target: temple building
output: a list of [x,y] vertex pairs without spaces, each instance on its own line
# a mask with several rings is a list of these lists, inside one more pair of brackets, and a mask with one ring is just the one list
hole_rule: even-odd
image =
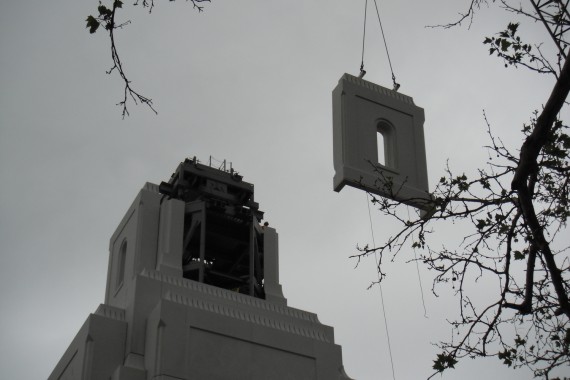
[[263,213],[254,199],[254,187],[234,171],[214,168],[200,163],[195,158],[183,161],[169,180],[158,185],[146,183],[126,213],[110,240],[108,272],[104,302],[87,319],[51,374],[48,380],[346,380],[350,380],[343,370],[341,348],[334,343],[333,327],[322,325],[314,313],[289,307],[279,282],[278,237],[276,230],[263,222]]

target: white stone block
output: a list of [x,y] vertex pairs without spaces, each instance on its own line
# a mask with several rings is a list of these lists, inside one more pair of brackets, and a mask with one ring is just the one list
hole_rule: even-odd
[[[346,185],[362,189],[381,196],[400,201],[426,211],[430,209],[423,124],[424,120],[424,109],[414,105],[413,98],[345,73],[333,91],[333,142],[335,175],[334,180],[334,190],[338,192]],[[377,145],[383,140],[383,148]],[[383,157],[379,155],[379,151],[383,153]]]

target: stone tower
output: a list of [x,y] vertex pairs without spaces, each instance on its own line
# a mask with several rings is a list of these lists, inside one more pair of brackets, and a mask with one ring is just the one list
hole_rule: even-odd
[[315,314],[288,307],[279,283],[277,232],[272,228],[260,225],[263,215],[254,199],[254,187],[233,171],[219,170],[199,163],[194,159],[182,162],[170,179],[159,186],[147,183],[137,196],[111,238],[105,301],[87,319],[48,379],[57,380],[322,380],[349,379],[342,367],[341,347],[334,343],[333,329],[320,323]]

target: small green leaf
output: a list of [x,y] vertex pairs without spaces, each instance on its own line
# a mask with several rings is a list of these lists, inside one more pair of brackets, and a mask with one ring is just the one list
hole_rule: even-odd
[[517,336],[514,341],[517,346],[524,346],[526,342],[526,340],[517,335]]
[[123,2],[119,0],[115,0],[114,3],[114,8],[122,8]]
[[501,360],[503,360],[503,364],[504,364],[510,367],[511,365],[512,367],[512,351],[510,350],[505,349],[503,352],[499,352],[498,354],[498,358]]
[[508,50],[508,49],[511,45],[511,43],[506,40],[502,39],[504,40],[501,40],[501,50],[504,52]]
[[476,228],[480,230],[484,228],[487,224],[485,220],[481,219],[478,219],[477,221]]
[[89,28],[89,32],[92,34],[96,32],[96,31],[100,25],[99,21],[92,16],[90,14],[86,20],[87,23],[86,28]]
[[98,8],[98,12],[99,10],[100,17],[102,17],[106,20],[110,19],[112,16],[113,11],[105,6],[103,5],[99,5]]
[[457,360],[450,354],[443,353],[437,355],[437,359],[435,361],[434,359],[434,364],[432,368],[439,372],[443,372],[445,369],[450,368],[454,368],[454,366],[457,362]]
[[524,260],[525,256],[522,252],[518,251],[514,251],[514,259],[517,260]]

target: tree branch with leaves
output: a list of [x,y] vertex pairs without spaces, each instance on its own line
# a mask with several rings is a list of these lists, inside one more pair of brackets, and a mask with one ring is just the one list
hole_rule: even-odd
[[[493,134],[491,125],[484,114],[489,140],[487,164],[473,175],[454,174],[448,165],[433,192],[426,197],[432,204],[433,210],[428,216],[412,218],[404,216],[400,206],[415,200],[400,202],[371,195],[373,204],[382,212],[400,223],[401,229],[379,246],[361,248],[355,257],[360,258],[375,252],[382,258],[389,256],[393,259],[402,249],[419,249],[421,253],[418,259],[434,272],[432,291],[437,295],[442,287],[450,287],[458,302],[458,318],[451,321],[452,339],[438,344],[441,351],[433,362],[434,375],[455,366],[461,359],[494,356],[508,366],[530,368],[536,377],[548,379],[553,369],[570,365],[570,249],[560,237],[568,234],[570,183],[570,139],[568,127],[559,117],[570,91],[570,64],[567,60],[563,32],[553,39],[558,48],[554,66],[542,53],[540,46],[524,42],[518,35],[519,23],[509,23],[506,29],[495,36],[484,38],[491,54],[500,58],[505,66],[524,67],[536,73],[551,75],[557,80],[543,108],[533,113],[529,123],[523,126],[524,141],[519,154]],[[498,3],[505,10],[529,17],[534,21],[544,19],[552,38],[551,30],[569,30],[568,2],[532,3],[531,12],[503,0]],[[471,231],[453,247],[436,248],[430,241],[440,227],[450,224],[464,224]],[[459,20],[442,26],[446,28],[457,26],[468,19],[471,24],[475,13],[486,0],[471,0],[468,11],[461,14]],[[476,292],[480,282],[495,288],[495,292],[484,297]],[[386,179],[381,179],[377,185],[390,189]],[[384,264],[380,259],[378,269],[384,279]],[[551,7],[548,14],[538,14],[536,10]]]
[[[109,8],[100,1],[97,9],[98,13],[97,16],[89,15],[86,20],[86,27],[92,35],[102,26],[108,33],[110,41],[111,50],[112,66],[107,72],[108,75],[116,71],[124,83],[123,99],[116,104],[121,107],[123,118],[129,115],[128,106],[128,102],[130,98],[135,104],[142,104],[147,106],[156,114],[157,112],[154,106],[151,98],[143,95],[134,89],[131,82],[127,77],[121,60],[119,55],[115,38],[115,31],[123,28],[132,22],[130,20],[120,23],[116,23],[116,15],[118,10],[123,8],[123,2],[120,0],[114,0]],[[150,14],[155,6],[154,0],[137,0],[133,5],[140,5],[144,8],[148,8]],[[204,9],[199,3],[208,2],[211,0],[186,0],[191,2],[194,9],[200,12]]]

